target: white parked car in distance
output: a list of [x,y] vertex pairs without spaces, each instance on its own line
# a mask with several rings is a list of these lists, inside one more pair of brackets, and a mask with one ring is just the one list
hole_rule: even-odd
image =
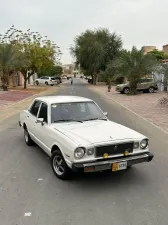
[[57,177],[63,179],[68,179],[73,171],[78,172],[92,172],[108,170],[115,171],[124,170],[134,164],[151,161],[153,158],[153,154],[149,152],[149,145],[148,138],[141,134],[133,130],[108,120],[107,113],[103,113],[102,111],[96,103],[90,99],[74,96],[49,96],[45,97],[40,97],[35,99],[28,109],[21,111],[19,124],[24,130],[24,138],[27,145],[31,146],[34,142],[40,146],[51,158],[51,165],[54,172]]
[[53,77],[44,76],[42,77],[41,77],[37,79],[36,79],[35,83],[37,84],[35,85],[42,85],[40,84],[51,85],[52,86],[56,84],[57,83],[55,78]]

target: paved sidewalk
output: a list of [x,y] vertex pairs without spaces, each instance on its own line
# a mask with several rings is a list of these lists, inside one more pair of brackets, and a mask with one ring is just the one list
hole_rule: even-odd
[[29,91],[19,90],[19,91],[17,90],[15,91],[11,91],[5,92],[1,91],[0,94],[0,109],[2,110],[7,107],[14,103],[18,102],[31,96],[34,95],[34,92],[30,91],[29,93]]
[[100,93],[104,94],[108,97],[125,107],[131,110],[161,128],[168,132],[168,106],[160,106],[158,101],[166,95],[164,92],[160,93],[155,93],[151,94],[147,93],[146,94],[142,93],[135,96],[129,96],[120,94],[115,91],[115,87],[112,87],[111,93],[107,91],[107,86],[90,86],[91,89],[99,92]]
[[0,92],[0,121],[1,121],[20,112],[20,110],[24,109],[29,106],[36,96],[37,97],[47,95],[49,95],[53,93],[56,93],[59,89],[60,91],[60,87],[56,86],[58,87],[53,86],[55,87],[48,87],[48,89],[42,92],[32,91],[26,91],[22,90],[16,91],[11,91],[3,93]]

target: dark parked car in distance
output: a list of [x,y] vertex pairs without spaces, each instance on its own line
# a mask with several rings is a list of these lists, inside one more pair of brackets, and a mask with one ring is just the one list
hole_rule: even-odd
[[57,84],[62,83],[62,78],[60,77],[55,77],[55,79],[57,82]]

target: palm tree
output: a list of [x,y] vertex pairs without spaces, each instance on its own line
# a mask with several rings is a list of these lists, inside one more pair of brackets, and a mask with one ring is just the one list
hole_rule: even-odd
[[0,74],[3,90],[5,91],[9,90],[7,88],[9,80],[9,75],[11,71],[15,69],[16,64],[17,60],[17,57],[16,50],[12,44],[5,43],[1,43],[0,46]]
[[101,77],[104,77],[104,81],[105,79],[108,86],[108,91],[109,93],[111,89],[111,85],[112,81],[113,80],[120,75],[121,61],[119,57],[116,57],[116,58],[112,60],[108,63],[106,68],[105,71],[101,71],[100,74]]
[[130,84],[130,93],[131,95],[135,95],[136,93],[137,85],[141,78],[145,76],[154,72],[157,67],[158,64],[156,58],[150,54],[144,55],[143,50],[138,50],[134,45],[131,51],[124,50],[121,55],[121,65],[122,63],[121,70],[122,74],[129,80]]

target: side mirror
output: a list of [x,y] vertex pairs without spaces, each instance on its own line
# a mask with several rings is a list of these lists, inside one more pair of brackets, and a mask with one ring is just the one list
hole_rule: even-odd
[[102,113],[106,116],[108,116],[108,113],[106,112]]
[[36,123],[41,123],[43,126],[44,120],[44,118],[38,118],[36,121]]

